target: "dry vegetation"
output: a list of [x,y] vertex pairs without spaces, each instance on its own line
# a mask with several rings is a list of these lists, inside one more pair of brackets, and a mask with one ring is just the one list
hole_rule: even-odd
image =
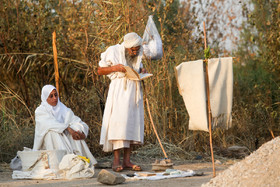
[[[155,75],[145,83],[153,119],[162,140],[170,153],[175,152],[174,157],[180,156],[187,159],[194,159],[186,152],[197,152],[209,154],[209,133],[188,131],[188,115],[181,97],[178,92],[173,70],[175,66],[184,61],[203,58],[203,39],[193,35],[198,24],[188,1],[182,5],[177,0],[157,1],[125,1],[98,1],[49,1],[45,0],[33,1],[8,0],[3,2],[0,8],[0,73],[0,109],[1,113],[0,124],[0,161],[8,161],[15,156],[16,150],[21,150],[23,146],[32,147],[34,128],[34,111],[40,103],[40,91],[44,84],[55,84],[54,75],[52,44],[52,32],[56,30],[60,81],[60,91],[61,101],[69,107],[89,125],[90,131],[87,143],[95,156],[104,156],[99,141],[102,117],[109,81],[106,77],[98,76],[96,72],[101,53],[109,46],[121,42],[124,35],[128,32],[134,31],[142,35],[149,15],[153,15],[164,45],[164,57],[157,61],[144,61],[144,67]],[[213,136],[214,145],[218,147],[224,147],[237,144],[246,146],[251,150],[271,139],[272,131],[276,137],[279,133],[279,75],[279,68],[270,74],[271,66],[264,68],[264,60],[251,53],[247,53],[244,45],[236,52],[233,118],[233,128],[227,131],[221,130],[215,130]],[[145,140],[146,156],[157,141],[151,127],[147,112],[145,112]],[[211,52],[213,56],[220,54],[221,50],[213,48]],[[218,22],[210,22],[214,29]],[[274,67],[280,66],[277,59]],[[275,49],[279,51],[279,42]],[[243,37],[248,37],[244,30]],[[242,67],[241,62],[248,64]],[[274,9],[279,14],[280,10]]]

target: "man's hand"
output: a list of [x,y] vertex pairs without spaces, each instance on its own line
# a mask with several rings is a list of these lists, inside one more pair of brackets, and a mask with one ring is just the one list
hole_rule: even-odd
[[113,72],[123,72],[125,73],[126,71],[122,64],[120,64],[116,65],[107,67],[98,67],[98,74],[101,75],[107,75]]
[[72,128],[68,127],[67,129],[68,131],[71,135],[74,140],[84,140],[85,138],[85,134],[82,132],[78,131],[74,131]]
[[114,68],[115,73],[116,72],[124,72],[125,74],[126,70],[123,66],[125,65],[119,64],[111,67]]
[[140,71],[140,73],[147,73],[146,69],[145,68],[141,68]]

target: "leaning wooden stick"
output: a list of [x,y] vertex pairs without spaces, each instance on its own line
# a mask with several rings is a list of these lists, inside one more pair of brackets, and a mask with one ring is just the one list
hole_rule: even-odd
[[[205,72],[206,76],[205,77],[206,85],[207,101],[208,120],[209,126],[210,143],[210,145],[211,153],[213,169],[213,177],[217,176],[216,175],[214,160],[213,148],[212,141],[212,123],[211,125],[212,117],[210,103],[210,95],[209,84],[208,67],[208,59],[206,58]],[[207,48],[206,31],[205,26],[205,22],[203,22],[204,36],[205,51]]]
[[274,140],[275,137],[273,132],[272,129],[269,128],[269,130]]
[[146,99],[145,99],[147,107],[148,112],[152,126],[155,134],[157,138],[161,148],[165,157],[165,159],[168,159],[168,157],[164,149],[158,134],[157,132],[154,124],[153,121],[150,110],[149,105],[149,104],[146,91],[145,88],[144,82],[142,80],[143,85],[143,89],[146,96]]
[[52,36],[53,41],[52,39],[53,45],[53,50],[54,60],[54,64],[55,76],[56,88],[59,95],[59,75],[58,68],[57,55],[56,40],[56,35],[55,30],[52,34],[53,38]]

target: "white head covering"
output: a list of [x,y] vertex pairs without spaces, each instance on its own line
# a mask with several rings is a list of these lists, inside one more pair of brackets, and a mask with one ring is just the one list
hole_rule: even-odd
[[59,98],[58,97],[58,102],[56,106],[50,106],[52,105],[48,104],[47,99],[52,91],[55,89],[56,91],[56,88],[54,86],[50,85],[46,85],[42,88],[41,97],[41,105],[45,107],[49,113],[51,113],[56,119],[57,120],[62,123],[64,122],[66,113],[67,112],[67,108],[64,104],[60,102]]
[[134,32],[130,33],[129,33],[124,36],[124,46],[125,48],[129,48],[136,47],[142,45],[142,39],[139,35]]

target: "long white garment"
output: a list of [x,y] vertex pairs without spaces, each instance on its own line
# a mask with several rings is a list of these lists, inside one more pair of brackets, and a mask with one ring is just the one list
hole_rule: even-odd
[[34,151],[39,150],[53,150],[60,149],[65,150],[69,153],[74,153],[78,155],[87,156],[91,161],[93,165],[97,163],[90,151],[84,140],[74,140],[70,134],[66,131],[65,131],[67,127],[69,127],[76,131],[78,130],[84,133],[86,137],[88,133],[88,127],[79,117],[75,116],[71,109],[66,107],[66,113],[65,117],[64,122],[60,122],[55,118],[53,114],[48,111],[45,106],[41,105],[35,110],[35,123],[36,121],[35,133],[33,149]]
[[[101,131],[100,144],[103,145],[103,150],[107,152],[113,150],[112,143],[113,140],[125,140],[138,142],[143,144],[144,134],[144,120],[143,99],[143,95],[141,89],[140,81],[133,81],[125,78],[125,74],[121,72],[115,72],[108,75],[111,80],[105,107]],[[106,67],[115,65],[119,64],[128,65],[125,58],[125,48],[123,44],[118,44],[108,48],[105,52],[101,54],[101,59],[99,63],[99,67]],[[142,60],[142,53],[143,49],[141,48],[138,56],[137,62],[133,68],[139,72],[140,67],[142,67],[141,58]]]
[[[176,76],[178,83],[179,91],[183,98],[188,112],[190,117],[189,124],[189,130],[197,130],[208,131],[208,127],[206,98],[205,79],[203,69],[203,60],[198,60],[196,61],[186,62],[182,63],[176,67]],[[210,101],[212,116],[213,127],[218,127],[227,128],[231,127],[231,113],[233,93],[233,78],[232,61],[232,57],[228,57],[226,58],[221,58],[209,59],[208,64],[209,87],[210,91]]]

